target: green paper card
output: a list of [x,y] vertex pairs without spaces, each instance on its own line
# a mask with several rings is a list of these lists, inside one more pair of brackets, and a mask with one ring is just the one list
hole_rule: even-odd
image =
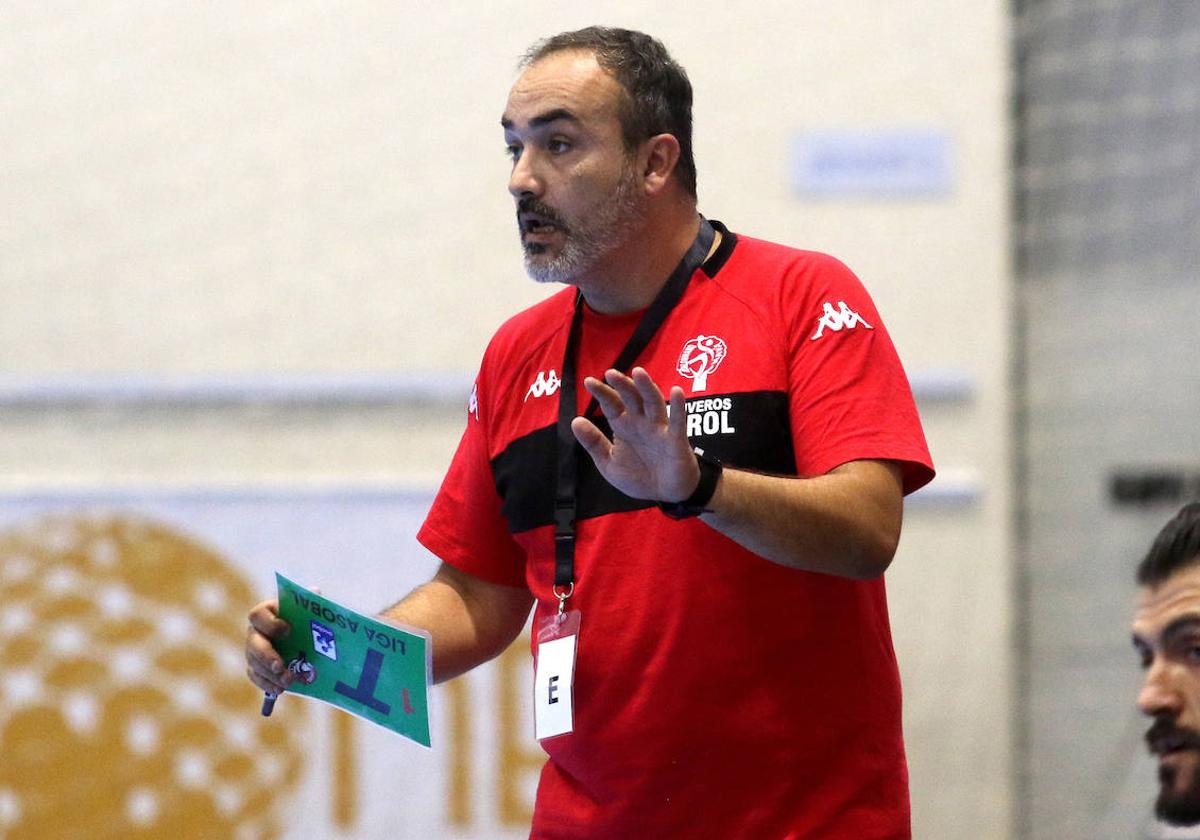
[[274,645],[295,677],[286,694],[299,694],[321,700],[393,731],[424,746],[431,747],[429,719],[429,688],[431,684],[431,649],[429,633],[411,628],[403,629],[353,611],[299,585],[276,572],[280,616],[291,625],[291,633]]

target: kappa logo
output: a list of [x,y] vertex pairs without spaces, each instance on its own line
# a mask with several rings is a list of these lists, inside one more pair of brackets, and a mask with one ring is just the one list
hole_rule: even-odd
[[561,381],[555,370],[553,369],[547,371],[541,371],[537,374],[537,378],[526,393],[524,401],[528,401],[531,396],[535,398],[552,395],[558,391],[561,385]]
[[727,345],[720,337],[700,335],[685,344],[677,363],[677,373],[693,380],[691,391],[695,393],[707,389],[707,377],[717,369],[727,354]]
[[478,389],[478,385],[477,382],[473,385],[468,402],[468,412],[475,417],[476,421],[479,421]]
[[839,301],[836,311],[829,302],[825,302],[823,315],[819,319],[818,328],[809,340],[816,340],[822,337],[825,330],[840,331],[844,329],[850,329],[861,325],[867,329],[874,328],[857,313],[850,309],[844,301]]

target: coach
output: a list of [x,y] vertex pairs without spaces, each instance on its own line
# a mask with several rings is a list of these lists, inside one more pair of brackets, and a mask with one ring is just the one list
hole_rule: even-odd
[[[932,466],[905,374],[878,313],[858,279],[836,259],[743,236],[698,215],[689,80],[659,42],[642,33],[595,27],[553,36],[530,50],[500,120],[512,164],[510,183],[527,271],[536,280],[569,286],[503,324],[486,350],[471,398],[464,435],[418,539],[444,562],[435,576],[382,615],[432,632],[435,679],[449,679],[498,654],[520,633],[533,604],[536,732],[548,756],[540,779],[532,830],[536,838],[906,838],[911,835],[898,680],[882,576],[894,556],[901,528],[903,496],[932,479]],[[251,611],[247,653],[250,677],[263,690],[287,688],[269,640],[286,631],[271,601]],[[731,125],[727,142],[746,142]]]

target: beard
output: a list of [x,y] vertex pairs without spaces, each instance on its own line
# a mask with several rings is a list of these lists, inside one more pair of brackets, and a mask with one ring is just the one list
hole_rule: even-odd
[[611,193],[597,201],[594,210],[585,217],[568,217],[533,197],[522,198],[518,203],[517,211],[537,214],[556,225],[562,236],[562,245],[557,254],[549,255],[545,244],[522,241],[526,272],[538,283],[570,283],[572,279],[588,272],[604,257],[624,244],[643,218],[645,212],[633,168],[626,165]]
[[1173,767],[1159,767],[1159,777],[1161,788],[1155,804],[1155,813],[1160,820],[1176,826],[1183,826],[1200,824],[1200,774],[1195,774],[1187,788],[1183,790],[1176,790],[1178,770]]
[[[1161,820],[1172,825],[1183,826],[1200,824],[1200,765],[1193,766],[1191,770],[1182,769],[1175,765],[1159,764],[1160,791],[1155,804],[1155,814]],[[1200,733],[1174,725],[1164,720],[1159,720],[1151,728],[1146,737],[1152,745],[1159,738],[1170,738],[1186,749],[1200,750]],[[1180,773],[1192,773],[1185,788],[1177,790]]]

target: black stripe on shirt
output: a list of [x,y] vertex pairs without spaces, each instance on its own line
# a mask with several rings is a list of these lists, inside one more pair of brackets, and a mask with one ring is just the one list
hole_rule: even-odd
[[[795,475],[796,467],[788,417],[788,396],[778,390],[695,397],[688,401],[693,408],[690,441],[708,454],[733,466],[771,474]],[[556,430],[552,424],[515,439],[491,463],[493,478],[502,502],[502,511],[511,533],[518,533],[553,523],[556,469]],[[579,474],[577,516],[581,519],[651,507],[655,502],[634,499],[618,491],[603,478],[585,452],[578,459]],[[611,439],[611,430],[602,416],[596,424]]]

